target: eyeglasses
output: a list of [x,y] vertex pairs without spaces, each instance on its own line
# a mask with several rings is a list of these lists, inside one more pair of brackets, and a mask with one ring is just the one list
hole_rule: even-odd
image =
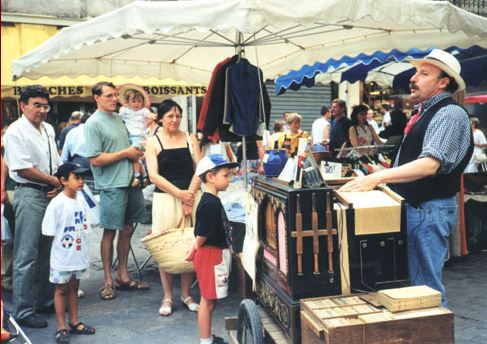
[[107,94],[101,95],[104,97],[110,99],[117,98],[119,97],[119,93],[109,93],[111,94]]
[[42,109],[46,112],[49,112],[51,108],[52,107],[48,104],[44,104],[36,102],[33,105],[34,108],[38,110],[41,109]]

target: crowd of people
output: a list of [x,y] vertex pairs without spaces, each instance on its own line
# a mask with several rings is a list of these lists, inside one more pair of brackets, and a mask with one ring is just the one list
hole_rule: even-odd
[[[73,112],[68,126],[61,132],[58,148],[54,128],[45,121],[50,108],[48,91],[38,84],[22,88],[19,101],[22,116],[9,126],[2,138],[3,157],[2,162],[2,204],[10,200],[4,189],[8,174],[16,185],[13,200],[15,231],[13,242],[13,315],[22,326],[40,328],[49,325],[41,313],[55,311],[57,320],[56,343],[69,343],[69,336],[74,334],[93,335],[96,329],[78,320],[79,281],[89,276],[88,234],[92,226],[86,206],[78,196],[86,182],[99,192],[99,225],[103,230],[100,248],[104,277],[99,293],[101,300],[108,301],[117,297],[117,290],[149,290],[149,285],[130,276],[127,263],[135,223],[144,223],[147,217],[142,188],[145,175],[155,187],[152,205],[152,231],[163,232],[188,219],[195,224],[195,242],[185,258],[194,263],[201,296],[201,305],[190,294],[194,273],[181,274],[181,301],[190,312],[198,312],[201,344],[223,343],[222,339],[211,334],[211,317],[216,300],[227,296],[229,265],[229,222],[217,194],[228,187],[237,158],[228,144],[198,140],[196,136],[181,130],[182,108],[172,100],[165,100],[156,108],[149,109],[150,103],[142,88],[133,85],[122,90],[109,82],[98,82],[91,90],[98,109],[91,115]],[[311,151],[336,153],[340,148],[390,144],[400,146],[393,168],[358,178],[342,187],[343,191],[366,191],[386,181],[406,200],[408,235],[409,269],[412,283],[429,285],[442,292],[444,306],[446,301],[441,275],[449,235],[456,220],[456,194],[461,173],[475,171],[486,157],[483,151],[487,143],[476,118],[468,119],[467,113],[451,99],[450,93],[465,87],[450,53],[438,52],[435,56],[416,62],[417,73],[411,79],[412,101],[419,105],[408,123],[403,111],[382,106],[383,121],[380,133],[369,106],[353,105],[350,119],[346,114],[346,103],[340,99],[333,100],[330,107],[322,106],[320,117],[313,123],[311,135],[301,129],[302,117],[299,113],[283,113],[284,122],[279,120],[274,123],[274,133],[255,145],[257,158],[262,160],[262,149],[286,149],[290,156],[295,156],[302,138],[309,141]],[[163,293],[158,311],[160,316],[171,316],[173,309],[173,275],[159,268]],[[114,248],[118,257],[116,276],[111,275]],[[428,237],[415,230],[420,227],[432,232]],[[423,209],[430,211],[431,216],[423,217]],[[69,321],[64,320],[67,307]],[[122,115],[117,114],[120,102]]]
[[321,109],[321,116],[312,123],[311,134],[301,129],[302,116],[298,113],[283,112],[283,120],[275,120],[274,125],[274,132],[263,141],[263,149],[286,149],[290,157],[296,154],[300,138],[309,138],[309,149],[314,153],[330,152],[330,157],[336,156],[340,148],[351,147],[357,147],[384,144],[398,146],[401,142],[407,122],[406,114],[400,108],[396,108],[390,113],[384,109],[389,109],[388,104],[383,104],[380,111],[384,117],[381,125],[374,119],[375,111],[365,104],[353,106],[350,118],[346,114],[347,109],[346,102],[340,99],[334,99],[329,107],[325,105]]
[[[99,296],[104,301],[114,300],[117,290],[147,290],[151,287],[145,282],[131,278],[127,268],[128,256],[135,223],[145,223],[147,214],[141,184],[133,181],[143,174],[141,159],[145,155],[148,175],[155,188],[152,212],[152,231],[163,232],[177,226],[180,219],[190,217],[195,225],[195,244],[187,258],[193,260],[200,287],[202,310],[199,318],[201,343],[223,343],[222,338],[211,335],[211,315],[216,299],[225,297],[228,286],[229,263],[220,267],[222,256],[228,261],[227,219],[217,195],[228,186],[234,162],[228,162],[221,154],[212,154],[212,146],[201,147],[196,137],[181,130],[182,109],[175,101],[165,100],[158,106],[156,115],[146,108],[142,89],[135,87],[125,92],[125,113],[122,117],[116,112],[119,105],[119,90],[110,82],[98,82],[91,90],[98,109],[90,116],[76,112],[71,115],[71,124],[64,129],[60,137],[63,145],[58,153],[54,128],[45,120],[50,109],[48,92],[44,87],[37,85],[26,86],[22,91],[18,102],[23,115],[9,126],[2,138],[5,150],[2,162],[2,203],[9,200],[4,188],[8,173],[16,185],[13,205],[16,231],[13,242],[13,285],[12,314],[20,325],[33,328],[47,327],[48,323],[41,313],[56,312],[57,328],[55,338],[57,343],[69,343],[69,337],[74,334],[93,335],[96,329],[79,321],[77,312],[80,280],[89,277],[88,234],[92,228],[88,208],[79,195],[91,177],[99,194],[99,225],[103,230],[100,248],[104,277]],[[162,302],[158,311],[161,316],[171,316],[173,299],[172,276],[161,268],[160,273],[163,292]],[[181,276],[181,301],[189,311],[198,312],[200,307],[189,293],[195,274],[188,273]],[[118,237],[116,248],[118,264],[116,276],[112,276],[114,241]],[[219,269],[218,276],[207,277],[217,264]],[[128,123],[133,120],[138,125],[130,132]],[[205,211],[198,211],[199,207],[212,210],[210,219]],[[203,194],[199,190],[203,180],[207,187]],[[67,308],[69,321],[64,320]],[[206,149],[207,158],[201,159]]]

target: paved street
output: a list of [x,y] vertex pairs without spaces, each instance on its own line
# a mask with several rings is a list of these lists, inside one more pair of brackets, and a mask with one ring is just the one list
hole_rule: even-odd
[[[71,344],[83,344],[114,343],[120,344],[147,343],[157,343],[186,344],[198,342],[197,320],[195,314],[185,310],[179,302],[175,302],[174,312],[172,316],[164,318],[157,314],[162,295],[156,267],[153,261],[143,270],[143,280],[151,284],[151,290],[145,291],[118,292],[116,300],[110,301],[101,301],[97,292],[102,284],[101,263],[99,259],[99,248],[100,230],[96,229],[91,236],[91,246],[92,266],[90,279],[81,282],[82,289],[88,294],[80,302],[79,307],[80,319],[90,325],[96,326],[97,333],[93,336],[72,336]],[[487,299],[485,290],[487,283],[487,251],[465,257],[450,264],[445,271],[445,280],[451,309],[455,312],[455,335],[457,344],[482,344],[487,342]],[[237,314],[239,302],[237,295],[234,291],[230,297],[220,302],[215,313],[213,331],[226,338],[223,326],[224,317]],[[48,315],[49,327],[41,330],[25,330],[34,344],[54,343],[55,321],[54,314]],[[138,262],[144,261],[148,254],[139,240],[147,230],[147,226],[142,226],[137,229],[133,244]],[[2,296],[9,305],[11,298],[11,293],[3,293]],[[131,270],[135,271],[132,256],[129,260]],[[175,296],[179,296],[180,289],[176,288]],[[198,297],[197,286],[194,290],[194,295]]]

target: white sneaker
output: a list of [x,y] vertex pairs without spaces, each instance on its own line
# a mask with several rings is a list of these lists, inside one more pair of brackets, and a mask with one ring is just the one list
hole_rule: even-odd
[[84,297],[85,296],[85,292],[83,290],[79,289],[78,290],[78,299],[80,299]]

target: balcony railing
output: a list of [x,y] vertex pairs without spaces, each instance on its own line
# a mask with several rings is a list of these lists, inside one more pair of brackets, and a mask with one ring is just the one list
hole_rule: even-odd
[[446,0],[457,6],[465,10],[482,16],[487,17],[487,0]]

